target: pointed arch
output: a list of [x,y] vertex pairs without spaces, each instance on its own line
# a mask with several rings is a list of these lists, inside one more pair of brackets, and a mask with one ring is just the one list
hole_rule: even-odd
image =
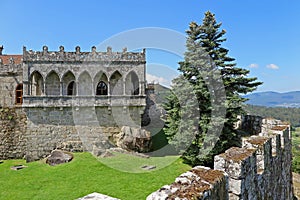
[[94,79],[95,87],[95,92],[96,90],[95,94],[98,95],[108,95],[108,79],[105,73],[101,71],[97,73]]
[[92,84],[92,79],[91,77],[87,71],[83,71],[85,72],[81,73],[78,79],[78,95],[84,96],[93,95]]
[[122,77],[121,73],[117,70],[110,76],[110,94],[113,95],[123,95],[123,87],[124,89]]
[[22,100],[23,94],[23,84],[18,84],[15,91],[15,104],[20,105],[21,105],[23,101],[22,102],[23,98]]
[[35,96],[42,96],[40,95],[44,94],[44,80],[42,76],[38,71],[35,71],[31,74],[30,79],[30,95]]
[[51,71],[47,76],[46,78],[45,85],[45,91],[46,95],[56,95],[56,96],[60,95],[60,79],[58,75],[55,71]]
[[62,78],[63,88],[63,95],[76,95],[76,89],[75,76],[71,71],[67,71],[63,76]]
[[128,95],[139,95],[139,80],[137,74],[133,71],[132,71],[126,76],[125,85],[125,94]]

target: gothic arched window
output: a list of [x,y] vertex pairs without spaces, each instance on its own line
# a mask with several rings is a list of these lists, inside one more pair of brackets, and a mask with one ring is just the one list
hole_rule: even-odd
[[105,82],[101,81],[97,84],[96,93],[96,95],[107,95],[108,93],[108,88]]
[[75,82],[73,81],[71,81],[68,86],[67,89],[67,95],[75,95],[76,93]]

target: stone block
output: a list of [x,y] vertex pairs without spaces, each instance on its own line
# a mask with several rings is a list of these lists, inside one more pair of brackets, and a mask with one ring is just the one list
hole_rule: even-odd
[[237,195],[241,195],[242,187],[242,180],[238,180],[230,178],[229,179],[229,192],[233,193]]
[[255,170],[256,172],[256,167],[254,170],[254,166],[256,166],[256,162],[255,149],[249,149],[234,147],[231,148],[225,151],[225,153],[215,156],[215,169],[217,170],[221,170],[227,173],[229,177],[231,177],[235,179],[241,179],[245,178],[250,171]]

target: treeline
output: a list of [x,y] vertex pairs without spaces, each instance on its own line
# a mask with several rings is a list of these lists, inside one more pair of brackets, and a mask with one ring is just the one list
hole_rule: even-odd
[[282,120],[282,121],[286,121],[290,122],[293,127],[300,127],[300,108],[292,108],[286,107],[288,108],[282,107],[269,107],[261,106],[249,105],[245,105],[244,110],[245,110],[247,114],[254,115],[258,115],[264,117],[270,117]]

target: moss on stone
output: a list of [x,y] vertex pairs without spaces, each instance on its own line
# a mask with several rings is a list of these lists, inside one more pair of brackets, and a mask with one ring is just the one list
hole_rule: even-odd
[[231,160],[235,162],[238,162],[244,160],[249,157],[253,155],[253,153],[257,150],[255,149],[250,149],[235,147],[233,147],[229,149],[224,153],[219,155],[222,157],[226,160]]

